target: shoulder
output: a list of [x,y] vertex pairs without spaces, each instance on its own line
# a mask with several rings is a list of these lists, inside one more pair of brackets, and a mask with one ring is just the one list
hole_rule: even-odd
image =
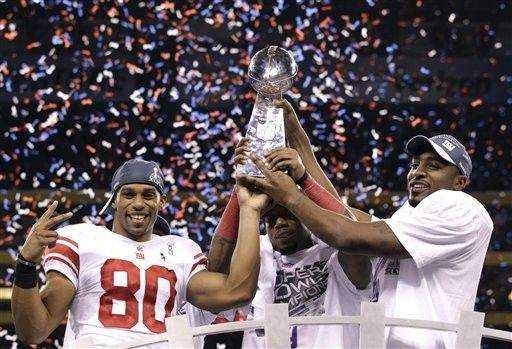
[[159,236],[158,238],[170,245],[172,249],[181,254],[185,254],[190,255],[194,258],[198,254],[202,253],[200,246],[195,242],[189,238],[187,238],[175,235],[168,235],[164,236]]
[[334,253],[338,251],[337,249],[330,246],[318,239],[307,251],[305,258],[312,258],[318,261],[328,261]]
[[73,224],[62,227],[56,230],[59,235],[59,239],[70,240],[76,244],[78,248],[79,243],[91,238],[91,234],[96,234],[100,233],[100,231],[104,233],[106,228],[89,223],[81,223],[79,224]]
[[87,232],[85,233],[92,232],[98,232],[108,230],[108,229],[103,226],[90,223],[79,223],[77,224],[73,224],[67,225],[57,229],[57,232],[65,234],[73,234]]
[[431,194],[420,202],[414,210],[434,219],[441,219],[452,224],[464,224],[470,225],[476,228],[480,225],[484,230],[492,231],[493,225],[492,221],[485,207],[474,197],[462,191],[447,190],[443,189],[435,192]]
[[454,209],[466,212],[480,213],[485,210],[482,204],[476,199],[467,193],[460,191],[442,189],[431,194],[421,201],[415,208],[427,211],[434,211],[445,212]]
[[273,254],[274,250],[268,235],[266,234],[264,235],[260,235],[260,249],[261,253],[268,253]]
[[445,189],[441,189],[436,191],[428,196],[419,203],[417,207],[437,207],[441,206],[446,207],[457,207],[476,208],[483,207],[480,202],[470,195],[462,191],[450,190]]

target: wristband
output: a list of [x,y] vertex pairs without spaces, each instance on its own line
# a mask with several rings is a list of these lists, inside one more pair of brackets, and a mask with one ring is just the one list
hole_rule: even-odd
[[20,254],[18,254],[18,256],[17,261],[18,261],[22,264],[31,267],[36,267],[37,265],[38,264],[27,260]]
[[309,175],[307,171],[305,171],[303,175],[296,181],[295,182],[297,185],[302,186],[302,185],[306,179],[307,179]]
[[33,288],[37,286],[37,277],[36,264],[25,260],[19,256],[16,262],[14,278],[14,285],[24,289],[28,289]]

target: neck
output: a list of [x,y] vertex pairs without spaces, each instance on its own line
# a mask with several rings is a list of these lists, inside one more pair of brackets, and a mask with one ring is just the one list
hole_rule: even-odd
[[296,248],[290,251],[286,251],[280,252],[284,255],[290,255],[306,249],[312,246],[313,246],[313,242],[310,236],[308,235],[306,236],[301,236],[297,243]]
[[138,235],[131,234],[122,226],[118,220],[114,217],[113,225],[112,230],[115,233],[128,238],[134,241],[139,242],[143,242],[151,240],[152,234],[152,229],[151,229],[147,231],[142,234]]

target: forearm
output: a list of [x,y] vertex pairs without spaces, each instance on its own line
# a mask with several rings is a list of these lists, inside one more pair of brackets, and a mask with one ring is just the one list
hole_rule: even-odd
[[383,221],[371,223],[358,222],[336,213],[331,212],[320,207],[313,202],[301,193],[297,193],[290,198],[286,206],[313,234],[329,245],[345,252],[378,256],[395,255],[401,252],[396,238],[388,226]]
[[286,136],[290,147],[295,149],[299,154],[308,173],[324,188],[340,201],[340,197],[333,185],[327,177],[317,161],[308,137],[295,114],[289,116],[286,125]]
[[238,233],[239,209],[237,196],[234,190],[222,215],[212,240],[208,256],[208,270],[214,272],[219,272],[227,275],[229,271],[229,267],[236,243],[236,237]]
[[207,267],[208,271],[217,272],[225,274],[229,274],[229,268],[236,243],[236,239],[232,239],[219,234],[215,233],[210,246],[210,250],[208,254],[208,265]]
[[48,326],[50,319],[49,313],[41,298],[39,291],[37,287],[28,289],[24,289],[14,285],[11,300],[11,305],[16,332],[22,341],[28,344],[38,344],[48,337],[50,333]]
[[[320,166],[315,156],[309,139],[295,113],[287,113],[286,132],[286,136],[290,147],[294,148],[299,154],[307,171],[313,178],[317,182],[338,200],[341,200],[340,196]],[[350,213],[358,221],[370,222],[372,217],[368,214],[344,204],[350,211]]]
[[352,219],[355,219],[355,217],[351,212],[349,207],[323,187],[310,176],[308,175],[306,179],[301,185],[304,192],[308,197],[310,199],[321,208],[344,215]]
[[260,259],[259,244],[260,246],[259,231],[259,225],[260,213],[252,208],[240,207],[239,237],[232,257],[230,267],[230,271],[226,281],[227,288],[234,298],[240,299],[243,301],[250,301],[253,297],[256,290],[259,273]]

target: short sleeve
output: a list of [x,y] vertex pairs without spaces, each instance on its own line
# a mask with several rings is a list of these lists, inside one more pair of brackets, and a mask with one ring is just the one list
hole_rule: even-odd
[[189,239],[189,246],[188,246],[190,253],[191,257],[192,257],[190,262],[183,265],[184,269],[184,274],[186,282],[182,284],[184,288],[182,291],[186,294],[186,288],[189,281],[193,276],[199,272],[206,270],[207,262],[207,258],[203,252],[202,252],[200,247],[196,243]]
[[43,267],[46,273],[52,270],[60,272],[68,278],[73,284],[76,289],[78,288],[78,278],[80,267],[79,244],[76,231],[78,226],[74,225],[70,225],[57,230],[59,236],[54,246],[46,249],[43,259]]
[[341,266],[338,260],[338,253],[336,250],[331,256],[328,262],[328,266],[331,274],[332,272],[336,280],[337,287],[346,291],[346,296],[350,295],[364,299],[370,299],[370,289],[371,283],[369,283],[368,287],[364,289],[358,289],[351,281]]
[[439,190],[425,198],[414,208],[409,209],[406,214],[396,214],[385,221],[398,239],[414,260],[419,269],[433,262],[454,260],[458,257],[470,251],[477,240],[479,232],[485,221],[480,208],[481,204],[469,195],[462,192],[445,190]]

